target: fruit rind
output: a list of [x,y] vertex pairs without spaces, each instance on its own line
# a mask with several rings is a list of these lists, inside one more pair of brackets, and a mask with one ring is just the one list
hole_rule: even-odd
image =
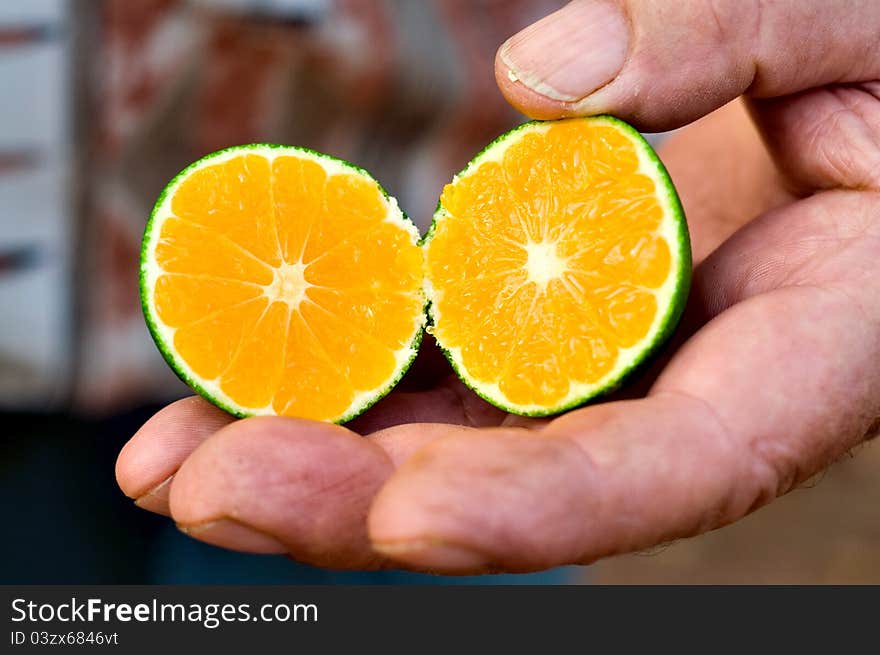
[[[181,183],[195,171],[209,165],[219,163],[226,158],[249,153],[265,156],[269,154],[278,155],[288,154],[316,159],[338,170],[357,174],[375,182],[389,206],[389,215],[398,220],[400,225],[412,234],[416,245],[420,244],[418,229],[396,201],[368,171],[345,160],[304,147],[270,143],[253,143],[230,147],[210,153],[190,164],[178,173],[164,188],[155,202],[145,227],[140,256],[139,271],[139,292],[142,310],[148,330],[160,353],[176,376],[198,394],[219,408],[238,418],[247,418],[258,414],[224,399],[209,390],[199,381],[199,377],[187,371],[188,366],[175,355],[171,346],[163,336],[159,322],[149,300],[150,282],[149,277],[150,255],[153,249],[153,241],[158,235],[155,229],[157,218]],[[396,352],[398,365],[387,383],[362,395],[361,401],[354,404],[341,416],[328,422],[343,424],[359,416],[383,398],[398,384],[413,362],[418,352],[427,319],[427,299],[422,288],[424,303],[409,346]]]
[[[691,244],[683,207],[667,170],[653,148],[636,129],[624,121],[610,115],[599,115],[585,118],[575,118],[544,121],[536,120],[525,122],[497,137],[478,153],[453,179],[453,183],[468,175],[486,161],[498,155],[498,151],[516,142],[516,138],[534,129],[547,129],[554,124],[566,121],[588,121],[612,125],[629,137],[639,154],[650,162],[651,170],[645,173],[663,190],[658,194],[675,223],[673,268],[672,272],[674,289],[665,307],[665,314],[660,318],[651,338],[638,344],[639,353],[628,365],[614,370],[614,374],[590,391],[567,402],[545,407],[516,405],[487,391],[487,386],[472,378],[455,355],[438,341],[438,345],[461,381],[477,395],[496,407],[513,414],[531,417],[545,417],[557,415],[600,399],[619,389],[657,357],[675,330],[681,319],[689,292],[692,264]],[[436,231],[438,224],[447,214],[442,202],[438,202],[430,228],[420,242],[423,248],[427,248]],[[432,332],[437,319],[430,280],[426,280],[426,292],[428,299],[428,333]]]

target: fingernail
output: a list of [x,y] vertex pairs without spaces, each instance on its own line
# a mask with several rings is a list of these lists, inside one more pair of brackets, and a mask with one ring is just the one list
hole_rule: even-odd
[[134,500],[135,505],[142,509],[167,516],[170,516],[169,503],[169,498],[170,488],[174,475],[171,475],[163,481],[138,498]]
[[567,6],[537,22],[509,39],[501,48],[499,56],[509,69],[509,79],[523,84],[536,93],[557,101],[570,102],[582,99],[612,80],[622,69],[628,53],[630,36],[626,19],[620,7],[612,0],[576,0]]
[[234,550],[267,554],[280,554],[287,553],[288,549],[274,537],[233,519],[226,518],[195,524],[177,524],[178,529],[185,534],[204,542]]
[[394,542],[372,542],[373,549],[383,555],[392,559],[404,562],[412,566],[420,567],[425,569],[448,572],[479,572],[487,569],[489,562],[486,556],[476,551],[463,546],[449,543],[441,540],[425,539]]

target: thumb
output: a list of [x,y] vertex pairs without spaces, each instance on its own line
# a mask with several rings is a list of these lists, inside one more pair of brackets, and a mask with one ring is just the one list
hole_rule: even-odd
[[745,92],[757,97],[776,97],[833,82],[857,82],[880,78],[880,48],[876,47],[880,21],[880,3],[875,0],[793,0],[774,2],[731,0],[687,0],[647,2],[636,0],[576,0],[510,38],[498,51],[495,74],[502,92],[513,106],[533,118],[552,118],[610,112],[647,130],[663,130],[678,127],[708,113]]

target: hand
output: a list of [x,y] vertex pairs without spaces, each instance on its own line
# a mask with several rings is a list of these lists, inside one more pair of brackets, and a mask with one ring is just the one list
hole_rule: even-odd
[[596,404],[548,421],[519,420],[487,406],[451,379],[447,365],[432,366],[430,351],[416,376],[427,388],[397,391],[349,429],[296,419],[260,418],[235,421],[200,399],[180,400],[153,417],[122,451],[116,468],[120,486],[145,508],[168,514],[190,535],[211,543],[253,552],[283,552],[309,564],[349,568],[406,567],[446,572],[525,571],[596,559],[707,531],[737,520],[813,475],[880,428],[880,47],[880,4],[873,0],[802,0],[790,2],[578,0],[507,41],[496,58],[498,85],[511,103],[528,115],[544,118],[610,112],[650,131],[685,125],[742,95],[781,175],[777,173],[735,104],[679,132],[662,153],[684,198],[698,259],[690,302],[678,347],[641,397]]

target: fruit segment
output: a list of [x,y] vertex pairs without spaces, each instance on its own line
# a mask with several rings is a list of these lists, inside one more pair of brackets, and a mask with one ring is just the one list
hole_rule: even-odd
[[[329,178],[324,189],[324,200],[320,215],[313,225],[305,247],[303,261],[310,262],[325,255],[335,247],[342,243],[358,243],[360,235],[379,225],[387,213],[380,189],[376,183],[358,177],[337,175]],[[371,243],[365,239],[364,243]]]
[[421,310],[424,301],[416,296],[400,293],[383,293],[379,290],[367,288],[342,289],[315,286],[308,288],[307,297],[316,305],[340,319],[343,324],[350,325],[355,329],[372,335],[385,346],[395,351],[409,344],[412,337],[412,325],[398,319],[404,316],[416,316]]
[[195,171],[183,181],[174,194],[170,209],[175,216],[226,236],[232,241],[261,260],[273,266],[280,264],[280,253],[276,236],[269,163],[265,156],[248,155],[233,158],[228,161]]
[[232,306],[215,314],[209,314],[204,318],[180,328],[174,332],[173,341],[174,350],[184,359],[195,374],[206,380],[214,380],[228,367],[242,342],[251,332],[268,305],[268,300],[262,297],[255,300]]
[[258,284],[208,276],[166,273],[157,278],[155,290],[155,305],[159,318],[170,327],[179,327],[194,323],[221,310],[255,299],[263,295],[263,288]]
[[224,235],[205,227],[170,216],[163,222],[155,254],[156,262],[163,272],[196,275],[205,275],[265,285],[271,282],[273,275],[271,266],[257,258]]
[[284,370],[281,381],[273,399],[273,408],[277,414],[323,420],[343,414],[351,404],[354,397],[354,390],[351,384],[334,364],[298,313],[293,313],[291,317],[287,339]]
[[312,260],[305,271],[305,278],[310,285],[340,289],[373,289],[384,293],[391,292],[410,293],[421,288],[423,281],[423,256],[421,250],[414,245],[414,235],[391,223],[383,222],[364,233],[337,241],[323,253]]
[[275,394],[284,366],[284,347],[287,334],[287,326],[291,311],[285,302],[276,301],[270,304],[251,331],[245,334],[230,365],[221,373],[220,387],[223,392],[241,404],[248,407],[263,407],[269,405]]
[[303,261],[306,243],[310,236],[314,225],[322,216],[324,190],[327,180],[327,175],[322,166],[312,161],[292,156],[280,156],[275,159],[272,166],[272,191],[278,236],[283,258],[287,263]]

